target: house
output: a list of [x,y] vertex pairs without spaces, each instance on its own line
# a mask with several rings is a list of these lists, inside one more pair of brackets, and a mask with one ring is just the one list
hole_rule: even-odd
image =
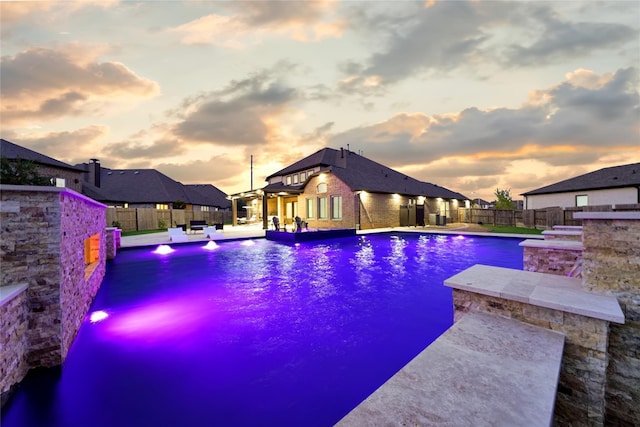
[[186,209],[196,211],[206,211],[229,210],[230,204],[226,194],[210,184],[194,185],[185,185],[169,177],[154,169],[111,169],[102,167],[97,159],[91,159],[91,163],[84,163],[78,166],[86,172],[82,190],[84,194],[111,207],[169,209],[173,209],[175,203],[183,202]]
[[81,193],[84,170],[75,166],[70,165],[37,152],[18,145],[4,139],[0,139],[0,155],[5,158],[11,161],[25,160],[33,162],[37,167],[38,175],[44,177],[51,178],[53,186],[60,187],[65,187]]
[[601,205],[634,204],[640,203],[640,163],[623,165],[605,168],[520,194],[524,197],[524,209],[540,209],[548,207],[560,207],[564,208]]
[[267,177],[268,185],[260,190],[233,195],[234,218],[243,217],[244,213],[237,214],[242,208],[247,210],[246,218],[255,217],[263,222],[264,228],[268,228],[273,217],[278,217],[281,225],[290,226],[298,215],[312,228],[355,228],[366,229],[412,225],[423,225],[427,223],[444,222],[445,217],[451,220],[457,220],[457,207],[468,206],[470,201],[461,194],[433,184],[417,180],[349,150],[324,148]]

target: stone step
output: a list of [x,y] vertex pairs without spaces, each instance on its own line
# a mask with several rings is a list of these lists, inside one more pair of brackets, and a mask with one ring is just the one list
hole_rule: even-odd
[[504,425],[548,426],[552,424],[554,406],[564,343],[564,334],[491,314],[473,312],[467,314],[340,421],[336,426],[412,425],[452,425],[459,426]]
[[560,239],[564,240],[581,241],[582,239],[582,231],[566,230],[557,230],[546,230],[542,232],[542,234],[545,240],[553,240]]

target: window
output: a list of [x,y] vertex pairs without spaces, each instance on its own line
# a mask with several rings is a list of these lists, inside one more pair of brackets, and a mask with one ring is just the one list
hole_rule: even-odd
[[342,197],[340,196],[332,196],[331,199],[331,219],[342,219]]
[[576,207],[588,206],[588,196],[586,195],[577,195],[576,198]]
[[291,185],[292,181],[292,177],[291,176],[287,176],[286,179],[286,185]]
[[320,197],[322,198],[318,198],[318,218],[321,219],[327,219],[327,213],[328,215],[327,208],[327,198],[325,197]]
[[156,209],[159,210],[168,210],[169,208],[168,204],[156,204]]
[[306,198],[306,217],[309,218],[315,218],[315,208],[314,210],[315,204],[315,199],[310,198]]
[[208,206],[201,206],[201,211],[206,212],[210,211],[210,207]]
[[326,193],[327,191],[327,184],[325,183],[321,183],[317,185],[317,193]]
[[66,180],[63,178],[54,178],[54,185],[57,187],[65,187],[66,185]]
[[293,184],[298,184],[299,182],[299,176],[300,175],[296,174],[294,175],[293,176]]

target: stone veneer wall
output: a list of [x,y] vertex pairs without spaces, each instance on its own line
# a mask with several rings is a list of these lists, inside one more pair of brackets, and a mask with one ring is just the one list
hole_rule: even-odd
[[[106,206],[69,189],[53,187],[11,186],[1,186],[0,217],[3,223],[0,229],[0,257],[2,264],[0,271],[0,286],[27,284],[25,303],[28,326],[25,334],[26,346],[25,356],[27,368],[56,366],[62,363],[104,275],[106,258],[105,249],[105,234]],[[85,277],[84,254],[84,240],[95,233],[100,235],[101,254],[91,273]],[[3,369],[7,369],[12,378],[22,377],[22,369],[3,365]],[[10,319],[6,322],[19,322],[19,318]],[[21,352],[20,348],[2,350]],[[4,383],[2,392],[6,392]]]
[[624,325],[612,324],[609,339],[609,364],[607,372],[606,409],[606,421],[608,425],[640,425],[640,212],[582,212],[574,215],[583,220],[583,241],[585,248],[583,255],[583,282],[586,287],[593,290],[612,294],[617,297],[625,317]]
[[582,256],[582,250],[563,249],[535,247],[524,247],[523,254],[523,270],[528,271],[561,275],[567,275],[575,265],[577,260]]
[[27,296],[26,286],[10,298],[0,302],[0,324],[1,338],[0,342],[1,346],[0,351],[0,389],[1,395],[0,402],[0,406],[4,404],[13,385],[22,380],[28,371],[28,366],[26,358],[28,346],[26,330],[28,326],[27,309]]
[[564,333],[566,337],[565,345],[554,414],[554,425],[561,425],[599,426],[604,424],[604,413],[607,355],[607,341],[609,330],[609,321],[602,320],[496,297],[454,289],[453,294],[456,321],[467,312],[474,311],[493,313],[506,317]]
[[[63,361],[93,300],[101,284],[105,274],[107,254],[106,249],[106,206],[92,200],[74,192],[62,192],[60,196],[61,216],[60,220],[61,224],[60,261],[61,265],[60,292],[60,303],[62,315],[62,332],[61,355]],[[87,274],[85,270],[84,257],[84,241],[94,234],[100,234],[100,250],[97,265]]]

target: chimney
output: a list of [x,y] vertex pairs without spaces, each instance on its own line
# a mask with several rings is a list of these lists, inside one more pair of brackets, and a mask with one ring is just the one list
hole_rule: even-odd
[[101,170],[100,166],[99,159],[94,158],[90,159],[93,165],[90,165],[90,179],[92,174],[93,176],[93,184],[97,187],[99,188],[101,184],[100,181]]
[[341,158],[344,158],[344,149],[345,148],[341,147]]

